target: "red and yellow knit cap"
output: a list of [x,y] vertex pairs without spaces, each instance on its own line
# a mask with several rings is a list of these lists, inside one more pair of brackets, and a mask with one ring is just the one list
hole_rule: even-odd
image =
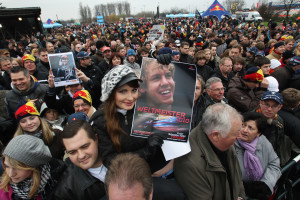
[[93,39],[98,38],[97,35],[93,35],[92,38]]
[[15,119],[16,117],[17,121],[19,121],[23,118],[24,118],[28,116],[40,116],[40,114],[34,104],[30,101],[25,104],[19,107],[17,111],[15,113]]
[[243,80],[247,81],[248,82],[252,82],[256,83],[263,82],[261,81],[265,78],[264,77],[262,70],[257,67],[253,67],[249,68],[246,72],[244,78],[243,76]]
[[23,56],[22,58],[22,62],[23,64],[26,60],[30,60],[34,62],[35,62],[35,60],[34,56],[31,55],[31,54],[27,54]]
[[74,104],[74,101],[78,99],[82,99],[83,100],[91,106],[92,104],[92,99],[90,93],[86,90],[82,90],[78,91],[74,94],[72,100]]

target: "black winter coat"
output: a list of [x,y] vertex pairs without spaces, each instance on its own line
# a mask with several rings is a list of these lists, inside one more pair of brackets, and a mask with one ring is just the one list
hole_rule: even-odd
[[217,77],[221,79],[222,81],[223,86],[226,88],[225,93],[228,91],[228,88],[230,80],[234,77],[234,73],[232,72],[229,74],[227,78],[223,76],[221,72],[219,67],[218,66],[215,70],[215,73],[211,76],[213,77]]
[[196,63],[197,72],[198,74],[202,76],[202,77],[205,82],[214,74],[214,70],[209,66],[208,65],[200,66],[197,64]]
[[287,88],[288,88],[290,82],[292,77],[295,73],[295,72],[291,67],[286,65],[286,66],[275,71],[270,75],[277,79],[279,86],[279,88],[280,92]]
[[104,183],[98,179],[94,177],[86,170],[84,170],[76,166],[72,163],[69,163],[67,168],[62,175],[55,189],[54,194],[55,200],[81,200],[85,199],[88,200],[98,200],[104,198],[105,194]]
[[278,113],[279,115],[284,121],[285,134],[289,136],[290,138],[299,149],[300,147],[300,119],[299,119],[295,116],[291,110],[283,107]]
[[[90,122],[93,122],[93,126],[95,129],[97,134],[99,134],[99,148],[103,163],[107,167],[108,167],[112,159],[119,153],[116,149],[111,139],[109,134],[106,129],[106,121],[105,116],[103,110],[98,110],[91,116]],[[125,116],[117,111],[117,115],[119,119],[119,126],[125,131],[120,136],[121,149],[121,153],[131,152],[134,153],[138,153],[141,157],[145,158],[144,151],[145,146],[146,147],[147,143],[147,139],[143,138],[135,137],[130,136],[131,129],[133,117],[133,109],[129,111],[128,110]],[[164,167],[165,161],[161,148],[155,155],[147,159],[149,165],[152,172],[154,172]]]

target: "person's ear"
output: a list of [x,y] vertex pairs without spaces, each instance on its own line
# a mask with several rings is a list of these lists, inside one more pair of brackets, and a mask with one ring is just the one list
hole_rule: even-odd
[[211,135],[211,139],[215,142],[217,142],[215,143],[219,142],[221,136],[219,132],[218,131],[214,131],[209,135]]

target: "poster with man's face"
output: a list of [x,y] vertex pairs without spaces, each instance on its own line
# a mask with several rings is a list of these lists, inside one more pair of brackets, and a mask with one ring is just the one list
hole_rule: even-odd
[[54,76],[54,81],[55,87],[64,86],[66,85],[79,84],[79,80],[77,78],[75,68],[76,67],[74,59],[72,52],[65,52],[67,53],[48,54],[49,62],[52,72]]
[[194,65],[183,63],[173,62],[168,65],[164,65],[160,63],[155,59],[148,58],[144,58],[142,65],[141,76],[142,82],[139,89],[140,95],[136,103],[134,118],[131,134],[132,136],[141,137],[147,137],[154,133],[162,135],[164,139],[172,141],[182,142],[186,142],[190,131],[190,127],[195,89],[196,77],[196,70]]

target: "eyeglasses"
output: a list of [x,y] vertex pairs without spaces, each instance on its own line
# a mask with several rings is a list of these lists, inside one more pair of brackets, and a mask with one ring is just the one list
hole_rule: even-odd
[[223,66],[232,68],[234,66],[232,65],[223,65]]
[[268,109],[271,108],[274,110],[281,108],[280,107],[279,103],[278,105],[274,105],[270,106],[269,104],[265,104],[261,103],[261,105]]
[[215,92],[225,91],[226,88],[224,87],[220,88],[212,89],[209,89]]
[[92,58],[90,57],[86,57],[88,58],[84,58],[81,60],[88,60]]
[[90,105],[86,103],[84,103],[80,105],[74,105],[74,108],[86,107]]

